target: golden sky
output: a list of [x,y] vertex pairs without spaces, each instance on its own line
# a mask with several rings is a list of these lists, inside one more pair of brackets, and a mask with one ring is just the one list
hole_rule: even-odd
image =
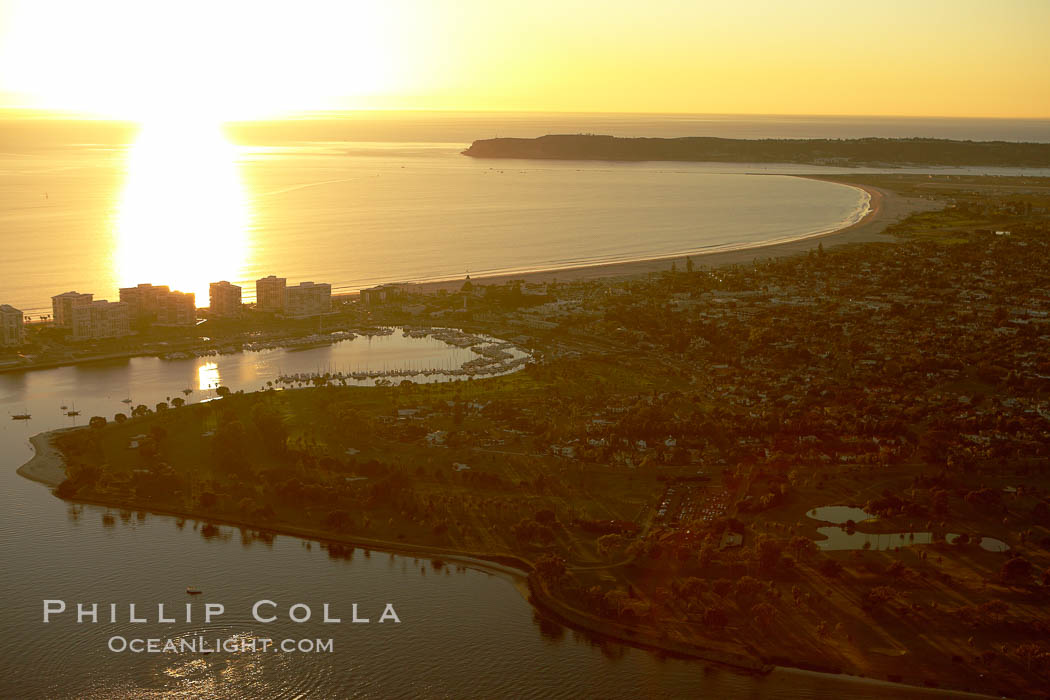
[[0,0],[0,105],[57,109],[137,119],[255,118],[313,109],[405,109],[1033,117],[1050,117],[1050,0],[788,0],[707,2],[703,0],[370,0],[283,0]]

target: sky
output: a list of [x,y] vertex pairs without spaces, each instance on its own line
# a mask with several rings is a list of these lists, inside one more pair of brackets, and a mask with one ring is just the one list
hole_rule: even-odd
[[327,0],[0,0],[0,107],[40,108],[138,120],[267,118],[309,110],[356,109],[509,110],[520,111],[879,115],[1048,118],[1050,111],[1050,0],[882,0],[878,2],[801,0],[707,2],[703,0],[519,0]]

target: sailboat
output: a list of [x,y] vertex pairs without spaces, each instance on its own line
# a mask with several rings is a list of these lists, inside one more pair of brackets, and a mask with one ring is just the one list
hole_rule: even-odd
[[18,414],[12,414],[11,418],[14,420],[27,420],[31,419],[31,415],[26,410],[22,413]]
[[75,402],[74,402],[71,409],[66,412],[66,415],[72,417],[78,416],[80,415],[80,411],[76,410],[75,407]]

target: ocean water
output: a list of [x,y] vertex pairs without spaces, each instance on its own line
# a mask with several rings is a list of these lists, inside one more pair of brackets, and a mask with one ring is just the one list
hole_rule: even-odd
[[865,209],[865,196],[853,188],[785,176],[838,170],[820,167],[732,164],[549,162],[475,160],[459,154],[475,137],[534,136],[555,132],[596,132],[630,136],[718,135],[734,137],[893,136],[913,135],[1050,140],[1050,123],[1044,120],[948,120],[611,115],[411,114],[351,114],[344,117],[210,127],[187,125],[140,128],[131,125],[62,121],[0,122],[0,301],[37,315],[49,312],[50,296],[70,289],[115,299],[117,287],[149,282],[197,293],[199,306],[207,305],[207,282],[225,279],[244,285],[246,301],[254,298],[253,280],[272,273],[297,281],[329,282],[342,293],[389,281],[418,281],[548,269],[750,246],[831,230],[857,219]]

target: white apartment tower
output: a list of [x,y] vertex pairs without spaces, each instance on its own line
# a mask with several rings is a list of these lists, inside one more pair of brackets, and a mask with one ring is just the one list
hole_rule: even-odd
[[54,325],[65,328],[71,328],[73,321],[73,308],[78,305],[90,303],[93,299],[93,294],[90,293],[82,294],[75,291],[70,291],[52,297],[52,316]]
[[256,281],[256,306],[257,310],[269,312],[280,312],[284,310],[286,286],[287,282],[286,278],[281,278],[271,275]]
[[242,288],[227,281],[212,282],[209,286],[209,299],[210,303],[209,310],[210,316],[214,318],[223,317],[236,317],[240,315],[242,302]]
[[25,337],[23,312],[7,304],[0,305],[0,346],[9,347],[15,347],[23,344]]

